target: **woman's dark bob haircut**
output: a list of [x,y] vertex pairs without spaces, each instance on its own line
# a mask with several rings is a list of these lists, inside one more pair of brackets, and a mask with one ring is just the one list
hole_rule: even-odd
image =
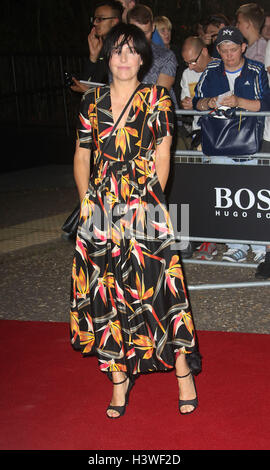
[[116,46],[120,52],[124,44],[127,44],[135,50],[137,54],[139,54],[141,58],[143,63],[139,70],[138,75],[138,79],[141,81],[151,66],[152,60],[152,52],[151,47],[145,36],[144,32],[138,27],[136,25],[123,23],[119,23],[113,27],[107,35],[103,45],[104,59],[108,67],[112,52]]

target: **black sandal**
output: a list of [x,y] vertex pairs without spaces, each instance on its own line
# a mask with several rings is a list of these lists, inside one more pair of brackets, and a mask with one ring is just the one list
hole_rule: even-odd
[[[184,378],[189,377],[187,376],[191,375],[193,381],[194,389],[195,387],[196,398],[189,400],[180,400],[179,398],[179,411],[181,415],[189,414],[193,412],[194,412],[198,405],[198,401],[196,388],[194,379],[193,375],[191,371],[189,371],[187,375],[181,376],[176,375],[176,377],[181,379]],[[186,412],[182,412],[181,409],[182,406],[186,406],[184,405],[190,405],[194,407],[191,411]]]
[[[114,381],[113,384],[115,385],[119,385],[125,383],[127,380],[129,378],[129,383],[125,397],[125,401],[124,405],[120,406],[112,405],[110,404],[107,409],[106,412],[107,417],[111,419],[116,419],[124,415],[125,414],[126,406],[128,405],[129,395],[130,392],[134,384],[134,380],[133,382],[130,377],[127,377],[123,380],[123,381],[115,383]],[[117,412],[120,414],[117,416],[109,416],[107,412],[108,410],[112,410]]]

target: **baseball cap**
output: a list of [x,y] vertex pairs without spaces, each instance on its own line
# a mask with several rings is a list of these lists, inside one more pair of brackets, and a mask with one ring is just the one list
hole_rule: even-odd
[[241,44],[244,42],[244,38],[242,34],[239,29],[233,26],[226,26],[219,30],[218,35],[216,40],[216,44],[217,46],[221,44],[221,43],[225,41],[229,41],[234,43],[237,44]]

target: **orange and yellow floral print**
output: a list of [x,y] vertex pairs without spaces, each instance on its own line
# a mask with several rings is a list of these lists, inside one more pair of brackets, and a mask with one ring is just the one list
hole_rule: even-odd
[[126,366],[120,363],[114,363],[116,362],[112,359],[113,360],[105,361],[101,360],[100,363],[101,363],[100,368],[102,371],[111,372],[126,372],[127,369]]
[[127,147],[127,145],[130,151],[130,134],[134,137],[138,137],[138,133],[137,130],[127,126],[118,129],[117,132],[115,142],[116,151],[119,147],[120,148],[122,152],[122,154],[126,154]]
[[100,296],[102,299],[105,305],[107,305],[107,288],[114,306],[114,303],[113,298],[111,293],[111,289],[114,288],[114,277],[112,273],[108,273],[107,271],[108,267],[108,265],[107,265],[104,273],[103,276],[98,278],[97,281],[97,285],[94,293],[94,297],[95,297],[97,292],[99,292]]
[[90,353],[95,342],[95,337],[92,331],[81,331],[80,334],[80,341],[82,346],[84,346],[83,351],[84,354],[88,354]]
[[178,295],[178,292],[175,285],[175,278],[183,279],[182,278],[182,273],[181,266],[179,262],[179,257],[178,255],[174,255],[171,259],[169,264],[169,268],[165,271],[165,282],[168,286],[170,290],[175,297]]
[[89,292],[89,279],[87,274],[85,274],[85,272],[83,268],[81,266],[79,273],[79,275],[74,279],[76,279],[77,297],[80,298],[85,298],[86,296]]
[[146,160],[138,159],[136,159],[135,162],[138,168],[138,171],[142,176],[138,178],[138,182],[141,184],[145,184],[146,181],[150,179],[149,178],[153,177],[153,171],[152,167],[153,163]]
[[92,128],[97,130],[98,126],[96,113],[95,110],[95,105],[93,102],[93,104],[89,106],[89,110],[88,114],[89,118],[89,122],[91,123]]
[[133,298],[136,299],[135,302],[140,302],[152,296],[154,291],[153,287],[150,287],[146,292],[145,288],[145,284],[142,278],[142,282],[138,273],[136,273],[136,277],[135,281],[136,285],[136,289],[133,289],[128,287],[127,289],[130,293]]
[[164,89],[163,90],[158,101],[158,110],[161,111],[166,112],[170,112],[171,110],[171,101],[167,94],[165,94]]
[[129,174],[124,174],[126,175],[122,175],[121,180],[121,195],[125,203],[129,195],[130,191],[130,187],[129,183],[130,181]]
[[121,371],[129,375],[155,371],[170,370],[174,368],[177,355],[180,351],[192,357],[192,365],[197,351],[196,336],[182,268],[180,254],[176,247],[172,223],[165,196],[160,186],[155,167],[157,149],[163,138],[172,135],[174,121],[170,96],[165,88],[155,85],[141,84],[132,102],[125,126],[114,131],[105,152],[101,152],[113,128],[114,123],[109,85],[89,89],[82,97],[77,134],[80,141],[79,145],[94,152],[89,186],[81,207],[81,212],[72,271],[70,329],[72,346],[86,355],[97,355],[100,370],[106,373]]
[[81,206],[81,212],[80,216],[86,221],[89,217],[91,218],[93,214],[94,208],[95,210],[95,205],[91,199],[90,200],[88,195],[86,195],[82,201]]
[[155,345],[153,340],[148,336],[141,335],[137,335],[138,337],[138,339],[136,339],[133,341],[137,348],[147,352],[143,355],[143,359],[150,359],[152,356],[154,349]]
[[146,246],[141,243],[137,242],[138,241],[134,238],[130,238],[132,239],[129,242],[129,257],[131,253],[132,254],[136,257],[138,264],[138,265],[143,267],[145,266],[143,253],[142,248],[146,248]]
[[72,335],[72,343],[74,344],[75,340],[76,342],[77,337],[80,333],[78,318],[78,312],[76,311],[72,311],[74,312],[70,312],[70,328]]
[[108,338],[112,335],[113,338],[119,346],[121,345],[123,341],[122,337],[121,330],[120,322],[118,320],[114,322],[110,321],[109,321],[107,325],[99,330],[100,332],[103,328],[104,330],[99,344],[99,348],[104,348],[106,345]]

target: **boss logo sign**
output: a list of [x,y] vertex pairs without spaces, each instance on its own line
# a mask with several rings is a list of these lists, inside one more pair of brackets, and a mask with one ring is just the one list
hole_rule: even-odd
[[256,210],[256,216],[258,219],[263,217],[270,218],[270,190],[266,189],[260,189],[256,194],[248,188],[240,188],[233,193],[230,188],[223,187],[215,187],[215,216],[232,216],[236,217],[240,215],[243,217],[248,217],[248,211]]

